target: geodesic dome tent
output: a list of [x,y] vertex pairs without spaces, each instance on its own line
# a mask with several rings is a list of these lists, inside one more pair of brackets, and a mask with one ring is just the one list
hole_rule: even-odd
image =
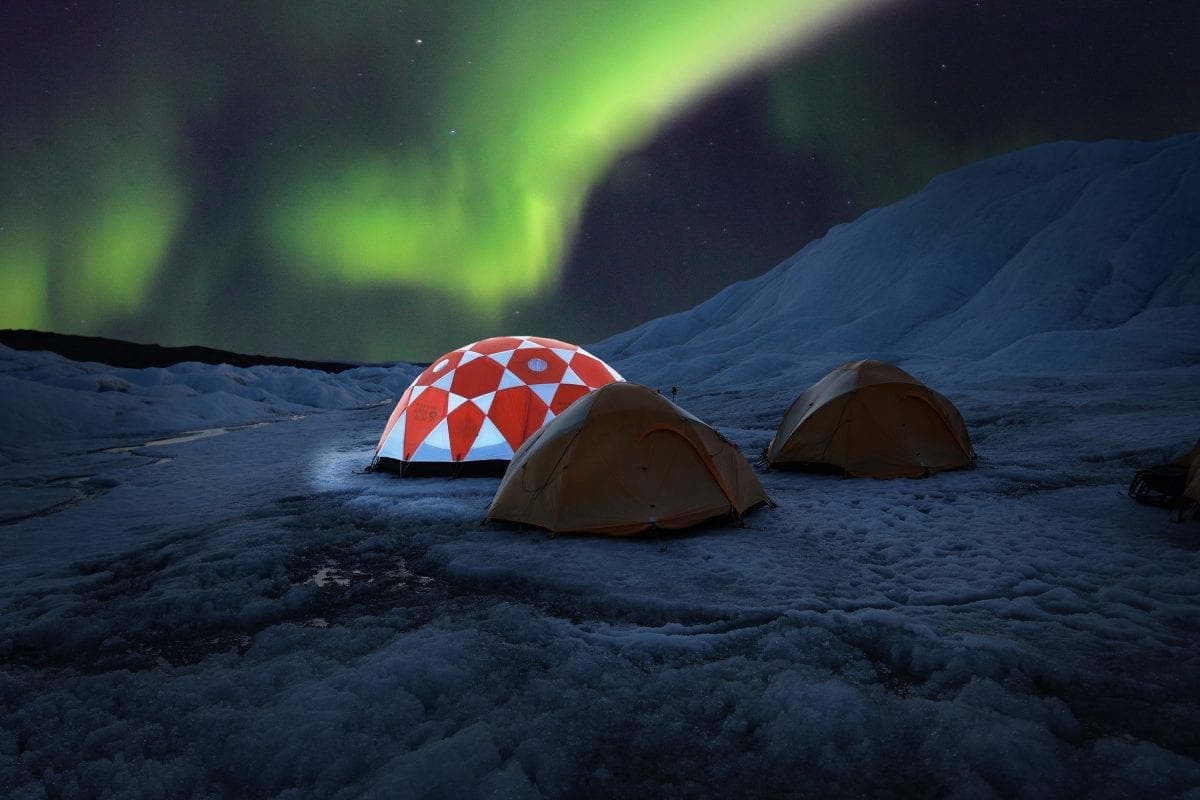
[[533,433],[581,397],[599,387],[622,379],[616,371],[581,347],[550,338],[530,336],[504,336],[481,340],[447,353],[424,370],[404,392],[393,411],[377,445],[371,469],[411,474],[501,474],[516,450]]
[[515,454],[488,509],[487,519],[536,525],[556,533],[596,533],[624,537],[654,528],[679,529],[720,517],[740,520],[748,509],[771,502],[753,470],[736,446],[715,430],[648,387],[616,381],[593,391],[535,433]]
[[970,466],[975,456],[961,412],[946,398],[897,366],[874,360],[863,360],[840,365],[803,392],[786,412],[765,455],[771,467],[841,471],[844,475],[880,478],[914,477]]

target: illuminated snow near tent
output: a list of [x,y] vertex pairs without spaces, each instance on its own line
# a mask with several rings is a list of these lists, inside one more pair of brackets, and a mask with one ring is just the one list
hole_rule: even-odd
[[623,380],[615,370],[579,346],[546,337],[506,336],[486,339],[461,347],[437,359],[414,380],[399,400],[376,447],[375,468],[407,472],[418,465],[447,467],[467,463],[501,469],[529,436],[579,398],[607,383]]

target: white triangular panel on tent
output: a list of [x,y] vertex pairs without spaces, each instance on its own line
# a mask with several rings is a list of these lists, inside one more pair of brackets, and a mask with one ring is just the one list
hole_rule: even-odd
[[435,461],[440,462],[449,462],[453,460],[452,456],[448,448],[438,447],[425,442],[418,447],[409,460],[415,462]]
[[377,457],[390,458],[400,460],[404,459],[403,448],[404,432],[407,420],[407,408],[400,415],[377,453]]
[[[479,456],[477,453],[494,450],[495,445],[501,443],[508,447],[507,442],[504,436],[489,418],[485,418],[472,446],[472,458],[489,457],[487,456]],[[511,448],[509,448],[509,456],[511,456]]]
[[560,384],[554,383],[552,384],[545,384],[531,385],[530,388],[549,408]]
[[525,339],[524,339],[518,344],[516,349],[543,349],[544,346],[535,342]]
[[569,364],[574,356],[576,355],[577,351],[560,348],[550,348],[553,352],[559,356],[565,363]]
[[456,409],[468,400],[467,398],[449,391],[448,396],[446,413],[448,414]]
[[485,415],[489,413],[496,394],[494,391],[472,398],[472,401]]
[[462,353],[463,354],[459,362],[459,366],[469,363],[474,360],[483,356],[483,354],[474,351],[468,350]]
[[584,381],[568,366],[559,382],[565,385],[586,385]]
[[502,366],[506,367],[515,353],[515,349],[513,350],[507,350],[496,353],[488,354],[488,357]]
[[517,375],[506,369],[501,378],[497,387],[497,390],[509,388],[521,387],[526,385],[526,382]]
[[477,447],[472,449],[470,460],[475,461],[502,460],[511,460],[514,451],[505,440],[500,442]]
[[[448,423],[448,419],[442,419],[430,432],[425,438],[421,446],[429,445],[446,451],[450,451],[450,436]],[[420,448],[417,449],[419,454]]]
[[452,384],[455,372],[454,370],[451,370],[430,385],[432,386],[449,392]]

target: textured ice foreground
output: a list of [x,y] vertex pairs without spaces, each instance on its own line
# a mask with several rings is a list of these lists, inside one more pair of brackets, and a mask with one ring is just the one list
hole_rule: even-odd
[[362,473],[395,398],[417,370],[364,368],[335,376],[284,368],[123,370],[0,349],[0,785],[10,797],[686,797],[705,796],[1200,797],[1200,523],[1178,523],[1123,496],[1133,469],[1175,456],[1200,436],[1200,137],[1157,143],[1053,144],[942,176],[921,194],[837,229],[760,279],[737,285],[699,307],[589,347],[632,380],[679,392],[678,402],[757,455],[794,396],[836,364],[857,357],[891,358],[959,404],[981,456],[976,470],[885,482],[774,472],[761,476],[779,508],[752,513],[745,530],[718,523],[678,536],[631,540],[557,537],[480,522],[497,480],[416,480]]

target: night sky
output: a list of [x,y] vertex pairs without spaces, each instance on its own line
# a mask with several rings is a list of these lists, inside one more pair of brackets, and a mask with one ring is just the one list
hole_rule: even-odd
[[1200,11],[1195,3],[1116,0],[873,2],[762,0],[358,2],[17,2],[0,12],[0,325],[315,359],[425,360],[485,335],[538,333],[584,344],[701,301],[732,282],[761,274],[837,223],[913,193],[938,173],[992,155],[1056,139],[1157,138],[1200,129]]

